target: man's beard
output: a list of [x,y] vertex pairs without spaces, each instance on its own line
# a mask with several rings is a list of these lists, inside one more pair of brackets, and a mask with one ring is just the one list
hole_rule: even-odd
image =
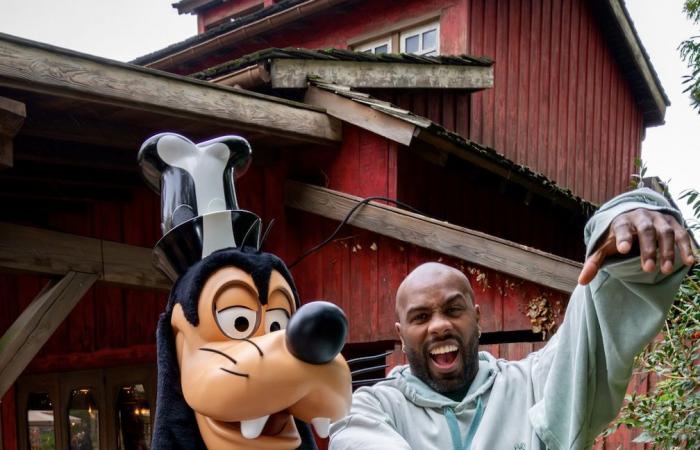
[[[421,351],[416,351],[411,348],[406,348],[406,356],[410,365],[411,373],[437,392],[444,395],[462,391],[466,393],[478,370],[478,331],[475,330],[468,347],[464,342],[460,336],[450,335],[438,339],[434,339],[425,342]],[[433,343],[451,339],[457,341],[458,351],[458,357],[463,358],[463,366],[461,370],[453,374],[445,375],[439,377],[431,373],[428,360],[431,358],[428,349]]]

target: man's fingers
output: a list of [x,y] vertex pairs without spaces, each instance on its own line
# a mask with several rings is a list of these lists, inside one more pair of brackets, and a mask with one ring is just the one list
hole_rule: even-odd
[[681,258],[684,264],[691,265],[695,263],[695,258],[693,254],[689,232],[673,218],[671,218],[670,223],[674,233],[674,240],[680,251]]
[[656,237],[658,248],[658,254],[660,269],[662,272],[667,274],[672,272],[675,254],[675,249],[676,235],[670,222],[675,221],[672,217],[665,215],[658,215],[654,217],[654,227],[656,231]]
[[636,229],[640,252],[641,263],[642,269],[646,272],[650,272],[654,271],[656,267],[657,247],[657,235],[653,220],[651,218],[650,214],[638,214],[634,216],[634,225]]
[[599,270],[603,263],[604,259],[602,248],[601,248],[586,259],[578,279],[578,284],[585,285],[591,282]]
[[630,222],[626,220],[620,220],[613,223],[612,230],[615,237],[615,243],[617,251],[622,254],[627,254],[631,250],[632,246],[633,239],[633,235]]

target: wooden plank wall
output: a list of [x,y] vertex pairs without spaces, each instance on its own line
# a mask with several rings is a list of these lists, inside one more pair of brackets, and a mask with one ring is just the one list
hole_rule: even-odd
[[[340,232],[330,244],[302,261],[293,271],[302,300],[325,299],[338,302],[348,315],[350,324],[350,343],[395,340],[394,294],[401,280],[416,266],[426,261],[440,261],[461,269],[470,279],[482,308],[484,331],[528,330],[531,324],[524,314],[530,301],[543,295],[564,309],[566,299],[564,295],[511,277],[363,230],[349,227]],[[344,126],[345,142],[339,152],[312,167],[301,167],[293,161],[287,161],[291,177],[313,178],[312,170],[321,171],[330,188],[363,197],[378,195],[403,199],[401,192],[407,185],[423,193],[421,207],[432,203],[442,206],[444,212],[454,205],[455,193],[463,192],[446,177],[440,177],[438,169],[431,173],[422,159],[412,159],[407,150],[353,126]],[[286,253],[291,261],[304,250],[312,247],[330,235],[339,223],[292,209],[286,211]],[[500,194],[484,188],[480,193],[483,204],[501,202]],[[401,166],[407,158],[417,164],[402,171]],[[302,153],[296,160],[308,163],[312,158]],[[579,242],[582,230],[573,231]],[[512,220],[501,214],[500,220]],[[466,193],[457,197],[474,197]]]
[[634,160],[640,155],[642,138],[644,131],[642,117],[626,81],[607,46],[589,4],[584,0],[539,0],[514,2],[505,0],[470,0],[469,50],[472,54],[492,56],[496,61],[494,88],[473,95],[469,136],[476,141],[497,149],[508,157],[548,176],[577,194],[593,202],[601,202],[627,189],[631,173],[635,173]]
[[443,166],[427,162],[416,153],[405,151],[399,155],[398,197],[428,216],[472,229],[578,261],[583,261],[585,250],[583,243],[583,229],[588,217],[564,208],[549,200],[530,194],[523,188],[462,161],[450,160]]
[[448,129],[495,149],[511,159],[542,173],[590,201],[600,203],[628,188],[630,174],[635,173],[634,160],[640,156],[643,121],[627,82],[614,60],[586,0],[461,0],[456,2],[412,0],[401,2],[374,0],[346,10],[342,7],[304,19],[284,33],[280,30],[231,46],[227,51],[199,61],[185,70],[190,73],[268,47],[347,48],[349,40],[387,28],[399,21],[435,12],[441,19],[441,48],[444,53],[466,53],[491,57],[496,60],[494,88],[475,93],[440,93],[412,90],[399,94],[390,94],[388,100],[444,125]]

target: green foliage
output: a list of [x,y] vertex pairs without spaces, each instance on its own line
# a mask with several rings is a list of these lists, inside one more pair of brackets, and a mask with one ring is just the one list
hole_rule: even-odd
[[[689,93],[693,107],[700,110],[700,36],[693,36],[682,42],[679,47],[681,57],[688,65],[691,70],[691,74],[685,76],[683,83],[687,86],[683,91]],[[684,7],[684,14],[697,25],[700,21],[700,0],[686,0]]]
[[692,189],[688,189],[681,193],[680,199],[685,199],[688,205],[690,205],[693,210],[694,218],[687,219],[688,226],[693,230],[700,230],[700,193],[696,190]]
[[[665,329],[658,339],[650,344],[637,359],[636,366],[639,372],[654,375],[658,381],[654,388],[646,394],[633,394],[627,398],[617,422],[608,432],[609,433],[622,425],[641,428],[645,431],[634,441],[653,443],[655,448],[679,449],[700,448],[700,266],[696,265],[684,279],[665,324]],[[694,190],[688,190],[681,196],[693,207],[696,227],[700,218],[700,194]]]

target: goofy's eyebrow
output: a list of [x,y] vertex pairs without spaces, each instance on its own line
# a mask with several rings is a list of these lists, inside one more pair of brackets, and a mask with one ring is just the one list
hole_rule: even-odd
[[268,295],[268,299],[273,293],[277,292],[281,293],[285,298],[287,301],[289,305],[290,311],[292,312],[296,310],[294,301],[292,300],[293,296],[285,286],[278,286],[273,289],[272,289]]

